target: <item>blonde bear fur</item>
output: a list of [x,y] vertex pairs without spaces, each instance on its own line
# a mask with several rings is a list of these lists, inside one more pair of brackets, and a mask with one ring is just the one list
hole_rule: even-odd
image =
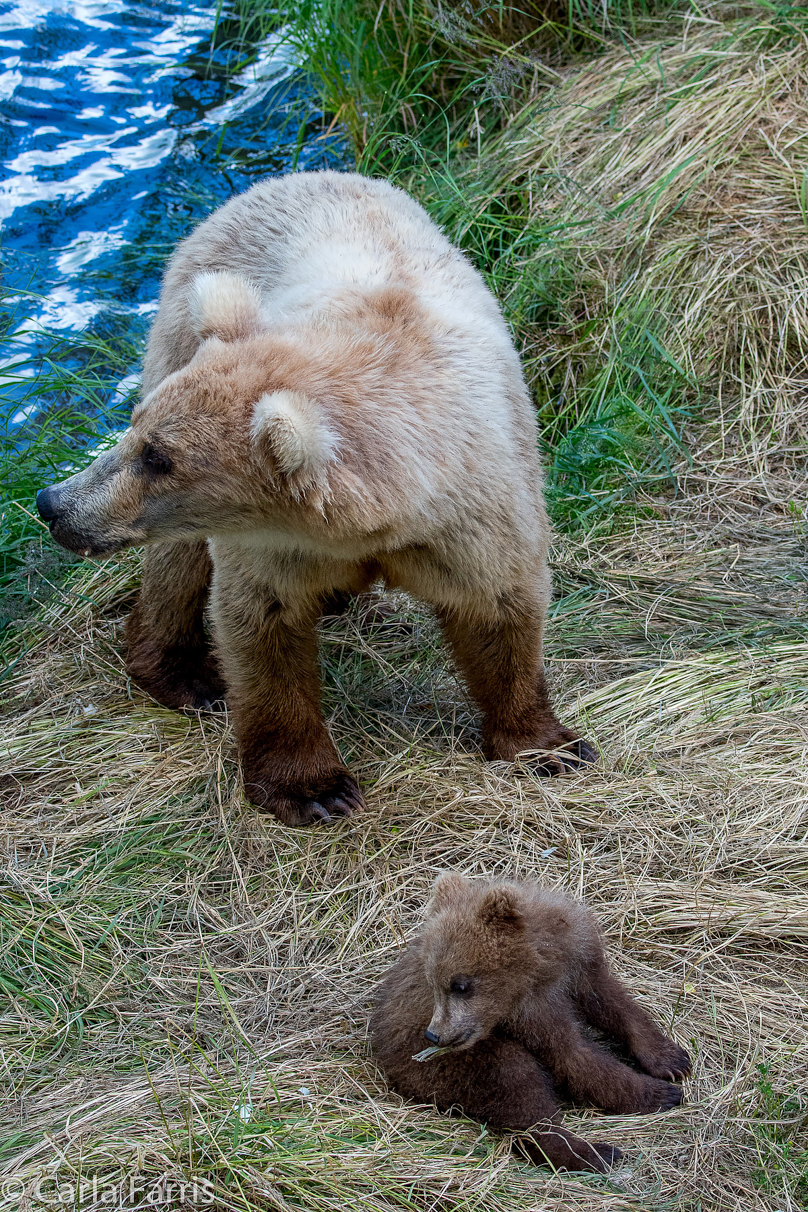
[[[85,555],[104,556],[133,544],[147,543],[141,595],[127,626],[130,674],[163,704],[200,707],[225,696],[235,720],[248,797],[289,825],[351,813],[363,801],[325,729],[320,709],[315,624],[333,594],[358,593],[379,578],[432,604],[483,717],[483,743],[487,757],[510,760],[522,751],[556,751],[540,760],[548,774],[592,758],[593,750],[557,721],[548,700],[542,670],[542,634],[551,588],[547,560],[549,537],[534,415],[513,343],[494,299],[478,274],[408,195],[382,181],[324,171],[264,181],[217,210],[178,247],[167,270],[145,360],[142,397],[126,434],[86,470],[39,494],[38,504],[58,542]],[[215,647],[211,649],[202,618],[207,606]]]

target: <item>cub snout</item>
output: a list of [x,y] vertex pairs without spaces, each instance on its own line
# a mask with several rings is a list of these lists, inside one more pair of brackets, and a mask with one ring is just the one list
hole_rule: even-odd
[[466,1021],[458,1023],[444,1022],[443,1026],[438,1026],[433,1020],[424,1032],[424,1037],[431,1045],[455,1049],[463,1049],[473,1046],[481,1036],[482,1032],[476,1025]]

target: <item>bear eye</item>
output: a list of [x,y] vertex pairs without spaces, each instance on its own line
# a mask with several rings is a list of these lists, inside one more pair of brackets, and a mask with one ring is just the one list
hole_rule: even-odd
[[466,997],[470,996],[473,991],[473,982],[471,978],[464,976],[457,976],[450,981],[449,990],[450,994],[457,996]]
[[143,448],[141,455],[141,462],[144,469],[153,474],[158,475],[168,475],[173,469],[173,463],[169,456],[148,442]]

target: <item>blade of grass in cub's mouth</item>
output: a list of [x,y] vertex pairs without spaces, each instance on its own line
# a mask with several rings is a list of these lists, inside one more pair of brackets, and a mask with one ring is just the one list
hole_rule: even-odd
[[431,1046],[411,1056],[413,1060],[423,1062],[432,1059],[436,1057],[456,1050],[454,1046]]

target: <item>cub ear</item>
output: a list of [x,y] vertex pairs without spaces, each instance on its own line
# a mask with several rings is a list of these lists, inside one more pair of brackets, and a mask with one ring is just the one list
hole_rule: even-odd
[[235,341],[254,335],[261,330],[261,298],[259,290],[245,279],[229,272],[209,272],[196,276],[191,287],[190,304],[191,320],[195,331],[200,340],[217,337],[224,341]]
[[433,885],[430,898],[427,907],[427,914],[438,913],[467,897],[470,882],[465,876],[452,872],[444,872],[438,877]]
[[286,477],[296,477],[298,484],[315,483],[328,464],[334,460],[336,454],[337,438],[328,425],[318,404],[301,393],[288,390],[280,390],[262,396],[254,407],[251,428],[253,441],[261,454],[271,462],[274,468]]
[[524,919],[519,904],[519,894],[515,888],[504,885],[498,885],[490,888],[485,894],[481,902],[478,913],[482,924],[489,929],[507,932],[515,932],[524,929]]

